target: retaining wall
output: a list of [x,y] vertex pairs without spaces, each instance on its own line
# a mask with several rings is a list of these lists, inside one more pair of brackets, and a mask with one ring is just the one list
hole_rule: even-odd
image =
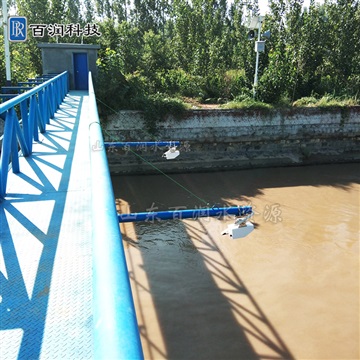
[[167,172],[199,171],[274,166],[304,165],[322,163],[356,162],[360,160],[360,107],[352,107],[344,109],[324,109],[312,108],[276,111],[212,110],[190,110],[180,119],[169,117],[158,125],[158,132],[155,138],[146,132],[142,111],[122,111],[103,122],[104,141],[132,141],[177,140],[182,142],[180,157],[173,160],[167,160],[160,155],[166,150],[154,147],[132,149],[144,159],[141,159],[128,149],[108,149],[108,157],[111,173],[151,173],[156,171],[143,160],[149,161],[157,167]]

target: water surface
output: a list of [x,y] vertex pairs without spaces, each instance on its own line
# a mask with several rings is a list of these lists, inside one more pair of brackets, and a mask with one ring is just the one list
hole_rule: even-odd
[[205,203],[221,205],[253,205],[255,212],[253,220],[256,230],[244,239],[233,240],[220,234],[234,218],[208,218],[155,222],[129,223],[121,226],[143,346],[145,359],[359,359],[359,192],[360,176],[358,163],[290,168],[276,168],[223,172],[170,175],[196,197],[162,175],[112,177],[118,210],[122,212],[202,207]]

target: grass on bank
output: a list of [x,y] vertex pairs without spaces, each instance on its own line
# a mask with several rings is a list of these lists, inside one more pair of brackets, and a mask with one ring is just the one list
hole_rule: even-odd
[[253,110],[269,110],[274,109],[274,105],[262,102],[249,97],[238,97],[233,100],[221,106],[222,109],[234,109]]
[[322,108],[343,107],[356,106],[360,105],[360,100],[355,97],[349,98],[335,97],[332,95],[327,94],[318,99],[315,97],[307,97],[301,98],[295,101],[292,105],[294,107],[317,107]]
[[278,104],[271,104],[265,103],[249,98],[236,99],[221,106],[221,108],[226,109],[252,109],[265,110],[281,108],[299,108],[303,107],[307,108],[311,107],[326,108],[333,108],[340,107],[338,108],[353,106],[360,106],[360,100],[355,97],[349,98],[335,97],[332,95],[327,94],[320,98],[312,97],[307,97],[301,98],[297,100],[292,103],[288,101],[283,101]]
[[352,106],[360,106],[360,100],[355,97],[348,98],[340,97],[335,97],[332,95],[327,94],[319,98],[313,97],[315,96],[301,98],[291,103],[291,101],[285,99],[276,104],[270,104],[259,101],[247,96],[240,96],[229,102],[222,104],[212,102],[201,103],[195,100],[196,99],[182,98],[187,108],[204,108],[202,107],[217,109],[215,108],[223,109],[264,110],[299,108],[342,108]]

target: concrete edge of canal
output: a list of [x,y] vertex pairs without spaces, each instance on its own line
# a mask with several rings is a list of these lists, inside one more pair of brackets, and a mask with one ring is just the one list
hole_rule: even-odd
[[243,169],[250,168],[282,166],[294,166],[320,164],[356,162],[360,162],[360,106],[343,109],[329,109],[309,108],[264,112],[257,110],[223,110],[219,109],[205,110],[189,110],[179,119],[169,117],[158,124],[156,136],[147,133],[143,114],[139,111],[121,111],[107,120],[103,125],[105,141],[121,141],[172,140],[181,142],[180,150],[181,154],[178,158],[171,161],[162,158],[163,149],[152,147],[140,147],[134,150],[140,157],[127,149],[107,149],[110,170],[114,174],[149,174],[157,171],[145,161],[150,162],[158,168],[169,173]]

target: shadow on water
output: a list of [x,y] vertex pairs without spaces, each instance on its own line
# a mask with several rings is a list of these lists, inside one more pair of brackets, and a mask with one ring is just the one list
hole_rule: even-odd
[[[67,151],[75,146],[82,99],[81,97],[67,96],[52,121],[52,128],[42,135],[44,152],[36,153],[25,159],[29,174],[35,174],[35,177],[22,173],[15,175],[21,184],[17,193],[7,193],[6,198],[0,202],[0,270],[0,331],[20,330],[22,337],[17,343],[19,344],[18,359],[36,359],[40,357],[49,299],[50,287],[59,237],[61,223],[63,217],[71,167],[73,158],[73,151]],[[40,214],[49,219],[46,229],[33,222],[31,212],[41,211],[38,203],[48,201],[53,206],[49,214]],[[44,169],[56,171],[59,182],[57,190],[45,174]],[[60,166],[53,163],[54,155],[59,155],[64,160]],[[23,206],[32,203],[32,211],[22,212]],[[24,184],[34,190],[30,193],[22,193]],[[36,248],[38,259],[32,258]]]
[[[175,227],[171,222],[154,224],[136,224],[137,235],[141,238],[138,243],[141,250],[143,262],[143,268],[146,273],[149,288],[156,312],[167,354],[162,353],[162,357],[170,359],[232,359],[237,358],[250,359],[259,359],[231,311],[231,305],[219,290],[211,274],[207,269],[201,255],[187,237],[186,229],[181,222],[176,221]],[[140,328],[144,350],[155,360],[157,353],[161,352],[147,328],[147,323],[142,306],[142,302],[139,298],[138,314],[142,324]],[[136,288],[132,291],[138,292],[140,287],[143,292],[144,287],[141,281],[137,281],[135,271],[131,275]],[[244,289],[239,286],[237,290],[242,294]]]
[[[267,188],[273,188],[307,186],[330,186],[347,190],[354,183],[360,183],[360,175],[359,164],[352,163],[348,164],[320,165],[314,166],[266,168],[233,171],[202,173],[176,174],[170,175],[173,179],[207,202],[210,206],[214,204],[229,205],[225,199],[235,199],[241,201],[263,194],[263,190]],[[201,202],[162,175],[128,176],[123,176],[113,176],[115,193],[119,193],[119,197],[130,196],[135,200],[131,203],[132,211],[144,211],[144,207],[149,208],[154,201],[161,211],[174,207],[189,206],[187,207],[204,206],[204,202]],[[142,188],[151,193],[151,196],[147,195],[148,202],[139,204],[137,193],[141,193]],[[122,186],[116,184],[121,182]]]
[[[199,220],[200,227],[191,225],[191,221],[184,224],[180,221],[152,224],[139,224],[135,225],[137,236],[141,238],[136,244],[141,250],[144,270],[147,276],[151,296],[155,306],[166,348],[165,358],[174,359],[293,359],[292,355],[243,282],[217,247],[215,241],[208,233],[203,223]],[[139,314],[143,321],[141,331],[143,342],[149,354],[159,352],[147,330],[140,299]],[[137,280],[133,272],[132,279],[135,286],[134,291],[144,290],[143,284]],[[254,341],[262,343],[263,352],[258,353],[253,346]]]

